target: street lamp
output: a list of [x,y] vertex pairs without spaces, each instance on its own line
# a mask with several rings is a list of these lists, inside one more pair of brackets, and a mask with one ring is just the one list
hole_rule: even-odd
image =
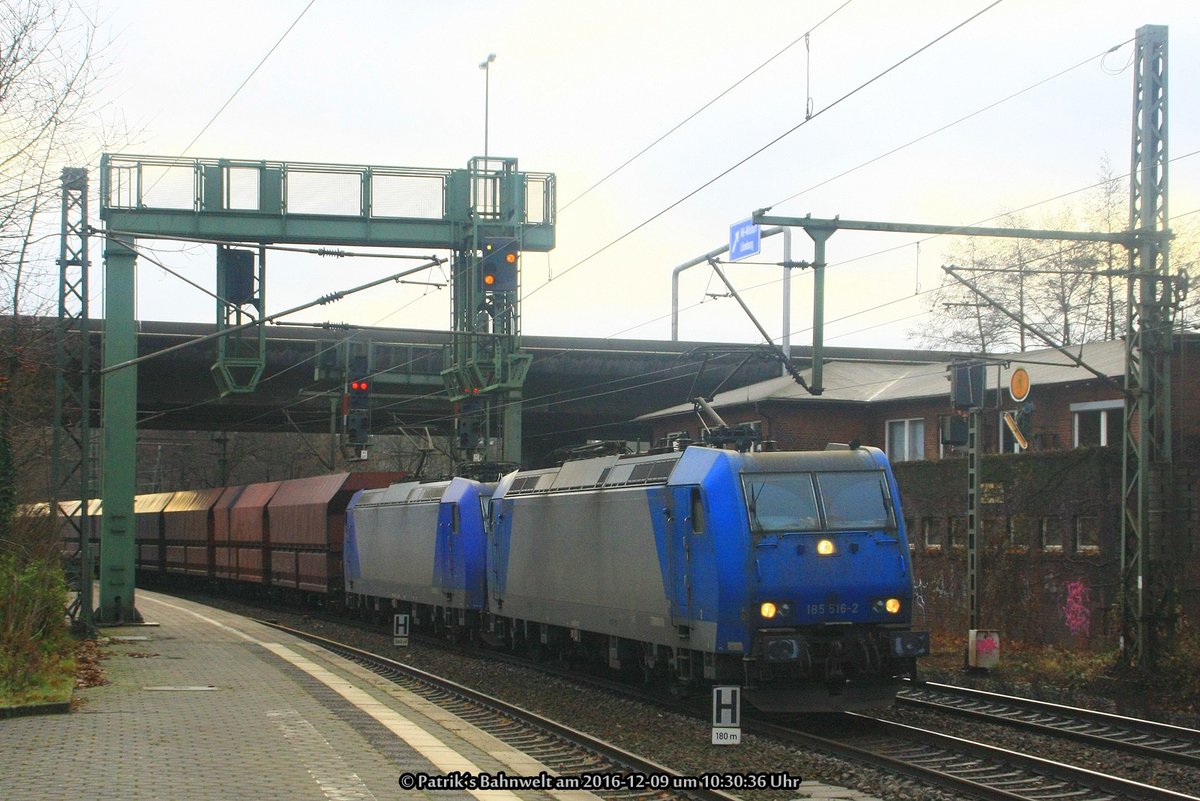
[[489,110],[490,78],[490,64],[494,62],[496,55],[493,53],[489,53],[486,58],[479,66],[485,73],[485,131],[484,152],[485,170],[488,154],[488,132]]

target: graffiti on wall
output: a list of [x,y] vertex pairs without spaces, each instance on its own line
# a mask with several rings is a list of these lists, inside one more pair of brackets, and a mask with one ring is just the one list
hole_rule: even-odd
[[919,579],[914,581],[914,603],[922,612],[926,611],[927,600],[945,600],[951,596],[951,591],[946,587],[945,577],[939,574],[934,581]]
[[1073,635],[1079,637],[1086,637],[1091,633],[1092,602],[1090,589],[1083,581],[1073,580],[1066,583],[1066,598],[1061,610],[1067,630]]

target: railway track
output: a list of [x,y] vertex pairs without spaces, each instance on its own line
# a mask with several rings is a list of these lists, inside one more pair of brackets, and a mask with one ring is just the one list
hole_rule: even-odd
[[1064,737],[1098,747],[1116,749],[1144,757],[1200,768],[1200,730],[1193,729],[1096,711],[948,685],[927,682],[909,685],[898,695],[897,704],[969,717],[985,722],[1021,728],[1050,736]]
[[726,781],[722,776],[683,776],[659,764],[623,750],[609,743],[478,691],[376,654],[306,632],[265,620],[257,620],[262,624],[313,643],[359,664],[453,713],[500,740],[546,765],[554,775],[580,780],[580,788],[611,801],[669,801],[677,798],[692,801],[739,801],[736,797],[712,788]]
[[[766,736],[804,748],[816,749],[855,762],[867,764],[972,798],[1037,801],[1198,801],[1197,797],[1035,756],[854,713],[845,713],[844,718],[853,720],[870,730],[844,738],[819,737],[804,731],[754,719],[743,720],[746,732]],[[562,762],[556,755],[557,744],[550,742],[545,756],[523,744],[517,746],[563,773],[630,771],[647,774],[664,771],[663,767],[640,767],[623,756],[611,766]],[[478,719],[470,710],[455,712],[489,732],[488,712]],[[584,678],[585,683],[604,685],[608,691],[622,692],[618,685]],[[447,695],[437,701],[445,707],[455,702]],[[670,708],[683,712],[687,705],[671,703]],[[642,695],[626,687],[624,691],[643,700]],[[503,704],[491,698],[488,703]],[[629,794],[610,797],[629,798]],[[457,684],[450,693],[458,693]]]
[[1197,797],[1010,750],[971,741],[856,713],[844,713],[843,717],[863,724],[859,731],[833,739],[786,726],[756,721],[743,727],[749,731],[782,740],[801,747],[817,748],[846,759],[868,764],[950,790],[964,797],[1022,801],[1196,801]]

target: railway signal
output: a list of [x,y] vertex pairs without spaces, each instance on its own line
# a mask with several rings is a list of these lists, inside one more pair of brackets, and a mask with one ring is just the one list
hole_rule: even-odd
[[345,433],[347,443],[354,447],[364,448],[368,444],[370,432],[370,379],[365,377],[351,380],[348,387],[347,409],[345,420]]
[[517,275],[520,251],[517,239],[498,237],[483,239],[480,273],[481,288],[485,293],[504,292],[513,292],[517,290]]
[[349,385],[349,411],[362,410],[369,410],[370,392],[370,381],[366,378],[352,380]]

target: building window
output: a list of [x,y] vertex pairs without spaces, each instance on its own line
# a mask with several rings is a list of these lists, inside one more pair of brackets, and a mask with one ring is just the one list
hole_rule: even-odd
[[961,549],[966,547],[967,531],[967,519],[964,517],[948,517],[949,544],[951,548]]
[[1045,552],[1061,552],[1063,548],[1063,540],[1061,524],[1057,517],[1043,517],[1040,522],[1040,540],[1041,550]]
[[1119,445],[1124,421],[1124,403],[1120,400],[1071,404],[1073,428],[1073,447]]
[[886,421],[886,452],[891,462],[911,461],[924,459],[924,421],[921,417],[916,419],[894,420]]
[[1029,520],[1022,516],[1009,517],[1007,523],[1007,547],[1010,552],[1021,553],[1028,551],[1029,545]]
[[968,443],[969,424],[967,418],[959,414],[938,416],[938,441],[939,447],[938,458],[945,458],[958,454]]
[[927,517],[922,520],[923,538],[926,549],[930,551],[941,551],[943,544],[943,539],[941,527],[941,521],[937,518]]
[[989,517],[981,519],[981,535],[984,546],[989,549],[1004,547],[1008,541],[1008,519],[999,517]]
[[1091,555],[1098,554],[1100,549],[1099,524],[1099,518],[1095,516],[1078,516],[1075,521],[1075,548],[1077,553]]

